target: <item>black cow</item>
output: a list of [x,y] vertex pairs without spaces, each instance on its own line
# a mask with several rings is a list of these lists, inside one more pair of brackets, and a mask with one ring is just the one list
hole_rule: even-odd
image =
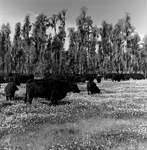
[[112,75],[112,79],[111,77],[112,81],[116,81],[120,82],[122,78],[122,75],[118,73],[113,73]]
[[0,83],[6,83],[6,81],[3,75],[0,75]]
[[130,74],[130,78],[133,78],[135,80],[140,80],[145,79],[145,76],[142,74]]
[[57,74],[53,74],[51,75],[50,75],[46,77],[45,78],[45,79],[49,80],[53,79],[52,80],[58,79],[56,80],[65,80],[66,82],[66,76],[64,75]]
[[102,76],[98,75],[96,79],[98,84],[99,83],[100,83],[102,79]]
[[88,96],[90,91],[92,95],[93,94],[100,93],[100,89],[99,89],[94,81],[89,81],[87,82],[87,86]]
[[16,85],[15,83],[11,82],[9,83],[8,83],[4,89],[5,94],[6,96],[6,100],[8,100],[11,99],[9,100],[13,99],[14,101],[14,98],[15,92],[19,90]]
[[45,98],[51,101],[52,104],[57,104],[57,102],[65,97],[68,92],[72,92],[79,93],[80,91],[77,85],[78,84],[68,82],[66,81],[59,80],[53,79],[47,79],[49,80],[43,79],[30,79],[32,80],[28,80],[26,84],[26,91],[25,104],[28,100],[30,104],[31,104],[34,97],[38,97]]
[[5,78],[7,83],[8,82],[13,82],[13,77],[17,75],[21,75],[18,73],[9,73]]
[[15,83],[17,83],[15,84],[19,86],[21,82],[22,83],[26,83],[29,79],[34,79],[34,75],[32,74],[14,74],[13,79],[14,84]]
[[96,78],[96,74],[86,74],[86,80],[88,81],[92,81]]
[[130,79],[130,75],[128,74],[123,74],[122,80],[125,81],[126,81]]
[[104,74],[104,80],[107,80],[112,78],[112,73],[106,73],[108,74]]

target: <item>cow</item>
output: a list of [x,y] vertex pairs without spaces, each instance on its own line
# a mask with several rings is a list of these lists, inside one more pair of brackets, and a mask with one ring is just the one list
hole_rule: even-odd
[[4,75],[0,75],[0,83],[6,83],[6,81],[4,77]]
[[5,76],[5,79],[7,83],[9,82],[13,82],[13,77],[17,75],[21,75],[18,73],[9,73],[9,74]]
[[112,81],[116,81],[120,82],[122,79],[122,75],[118,73],[113,73],[112,75],[112,79],[111,77]]
[[26,80],[33,79],[34,79],[34,75],[32,74],[14,74],[13,78],[13,82],[17,85],[18,85],[19,87],[20,83],[25,83],[28,81]]
[[142,74],[130,74],[130,78],[134,79],[135,80],[140,80],[145,79],[145,76]]
[[99,82],[100,84],[102,77],[102,76],[98,75],[96,79],[98,84]]
[[26,91],[25,104],[28,100],[31,105],[32,103],[33,98],[38,97],[45,98],[51,101],[51,103],[56,105],[58,102],[60,100],[66,97],[66,94],[69,92],[79,93],[80,91],[76,83],[73,83],[66,81],[54,79],[47,79],[49,80],[43,79],[31,79],[26,82]]
[[8,99],[13,100],[11,99],[15,100],[14,99],[15,92],[19,90],[16,85],[15,83],[11,82],[9,83],[8,83],[4,89],[5,94],[6,96],[6,100],[10,100]]
[[100,89],[99,89],[94,81],[89,81],[87,82],[87,86],[88,96],[91,91],[91,95],[92,94],[100,93]]
[[107,80],[112,78],[112,73],[106,73],[108,74],[104,74],[104,80]]
[[86,74],[86,80],[89,81],[93,81],[96,77],[96,75],[94,74]]
[[45,76],[44,79],[51,80],[51,79],[54,80],[54,79],[61,80],[65,80],[66,82],[66,76],[65,75],[55,74],[51,74],[53,75]]
[[130,75],[128,74],[123,74],[122,80],[125,81],[126,81],[130,79]]

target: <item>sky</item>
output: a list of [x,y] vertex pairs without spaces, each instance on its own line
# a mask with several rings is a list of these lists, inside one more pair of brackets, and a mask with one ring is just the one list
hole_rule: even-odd
[[[76,27],[76,18],[79,16],[80,12],[80,8],[84,6],[85,7],[87,8],[87,16],[91,16],[93,21],[93,25],[100,27],[103,20],[105,20],[109,23],[112,23],[114,26],[118,21],[118,20],[125,17],[126,12],[130,13],[131,17],[131,22],[132,24],[135,28],[135,32],[136,32],[140,35],[141,39],[143,38],[146,33],[147,35],[147,0],[0,0],[0,29],[3,23],[5,24],[9,22],[11,27],[11,38],[12,40],[14,34],[15,28],[15,24],[20,21],[23,26],[25,16],[29,13],[31,17],[31,23],[34,23],[36,18],[39,14],[43,13],[49,17],[53,16],[52,15],[52,14],[56,14],[63,9],[67,9],[66,18],[66,29],[69,27]],[[66,40],[65,46],[66,50],[68,46],[68,40]]]

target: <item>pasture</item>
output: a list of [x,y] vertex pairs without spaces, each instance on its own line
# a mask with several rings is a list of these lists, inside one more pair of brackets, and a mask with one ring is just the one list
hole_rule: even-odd
[[54,149],[56,150],[61,149],[74,150],[80,149],[115,150],[147,150],[147,80],[133,80],[117,82],[107,81],[102,80],[98,85],[102,92],[102,94],[88,95],[86,88],[86,83],[79,83],[78,86],[82,92],[78,94],[72,93],[68,93],[66,97],[56,106],[52,106],[48,101],[40,98],[34,99],[32,105],[24,104],[23,100],[25,96],[25,86],[24,84],[19,87],[20,90],[16,92],[16,101],[6,102],[3,89],[5,85],[2,85],[0,92],[0,149],[16,150],[45,150]]

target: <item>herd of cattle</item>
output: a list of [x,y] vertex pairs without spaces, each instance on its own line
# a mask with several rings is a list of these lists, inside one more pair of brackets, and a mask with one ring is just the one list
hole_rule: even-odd
[[99,93],[101,92],[94,81],[95,78],[99,84],[100,83],[102,78],[106,80],[111,79],[112,81],[116,81],[120,82],[121,80],[125,81],[131,79],[129,78],[136,79],[145,79],[145,77],[141,74],[125,74],[111,73],[103,75],[103,76],[95,74],[75,75],[49,75],[41,79],[35,79],[33,74],[25,74],[11,73],[7,75],[9,76],[4,76],[0,75],[0,83],[7,83],[7,84],[4,89],[5,94],[6,96],[6,100],[9,100],[14,99],[15,92],[19,90],[17,86],[20,86],[21,83],[26,83],[26,92],[24,102],[29,102],[31,105],[32,103],[33,98],[39,97],[44,98],[48,100],[50,100],[51,103],[55,105],[57,104],[59,100],[63,99],[69,91],[70,92],[79,93],[80,89],[78,88],[77,83],[87,81],[87,90],[88,94],[92,94]]

